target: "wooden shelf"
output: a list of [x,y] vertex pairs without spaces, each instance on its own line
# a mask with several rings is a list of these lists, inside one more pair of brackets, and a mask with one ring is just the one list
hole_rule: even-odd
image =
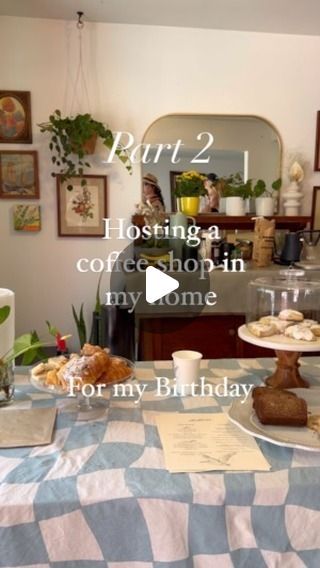
[[[200,214],[196,218],[196,223],[200,226],[206,228],[213,224],[217,224],[222,229],[253,229],[255,221],[251,215],[239,217],[235,216],[214,215]],[[276,220],[276,229],[287,229],[293,231],[301,230],[305,228],[307,224],[311,222],[311,218],[307,216],[302,217],[298,216],[291,217],[287,216],[276,216],[267,218]]]
[[[228,216],[217,214],[207,214],[198,214],[195,218],[194,216],[197,225],[205,229],[213,225],[217,225],[220,229],[225,230],[229,229],[250,230],[254,229],[254,220],[251,215],[245,216]],[[275,219],[277,229],[286,229],[292,231],[304,230],[311,221],[311,217],[307,216],[273,216],[275,217],[269,217]],[[141,215],[133,215],[132,221],[135,225],[142,226],[144,225],[144,217]],[[173,213],[167,213],[168,217]]]

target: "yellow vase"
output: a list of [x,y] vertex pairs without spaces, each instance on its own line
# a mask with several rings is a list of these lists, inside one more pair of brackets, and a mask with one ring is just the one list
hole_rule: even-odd
[[199,197],[181,197],[180,200],[181,206],[181,210],[185,215],[189,215],[193,216],[197,215],[199,211],[200,199]]

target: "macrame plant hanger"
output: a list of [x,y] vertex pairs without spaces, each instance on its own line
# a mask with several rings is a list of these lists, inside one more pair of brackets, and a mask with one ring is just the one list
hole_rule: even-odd
[[73,115],[74,109],[77,103],[81,112],[81,103],[82,87],[84,93],[85,101],[87,105],[85,112],[91,113],[89,97],[87,84],[83,66],[83,56],[82,33],[84,26],[83,18],[84,14],[81,10],[76,13],[78,17],[76,25],[78,30],[79,58],[75,81],[74,84],[71,102],[70,115]]

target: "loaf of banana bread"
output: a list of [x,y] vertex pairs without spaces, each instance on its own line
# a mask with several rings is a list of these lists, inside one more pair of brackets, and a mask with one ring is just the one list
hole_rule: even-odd
[[299,427],[307,426],[307,405],[305,400],[299,397],[294,393],[288,391],[265,388],[261,387],[254,397],[254,409],[259,420],[262,424],[271,425],[277,425]]
[[288,396],[291,397],[297,398],[297,395],[293,392],[287,390],[283,390],[277,389],[270,387],[256,387],[252,390],[253,406],[254,409],[256,405],[256,401],[261,397],[269,396],[274,396],[278,398],[280,397],[285,400]]

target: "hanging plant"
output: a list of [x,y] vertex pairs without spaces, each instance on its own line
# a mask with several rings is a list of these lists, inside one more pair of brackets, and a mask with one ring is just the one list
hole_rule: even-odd
[[[102,123],[92,118],[91,113],[79,114],[74,117],[70,116],[62,117],[60,110],[56,110],[49,117],[49,121],[38,125],[42,133],[49,133],[51,137],[49,147],[52,154],[52,163],[59,170],[52,172],[52,176],[60,175],[62,182],[67,180],[74,176],[84,176],[84,168],[92,167],[85,157],[89,154],[93,153],[92,148],[94,142],[99,138],[102,140],[104,145],[110,150],[114,144],[114,137],[112,131]],[[115,154],[124,165],[130,174],[132,172],[132,166],[128,155],[124,149],[120,146],[116,149]],[[85,177],[80,184],[86,185]],[[66,189],[72,190],[71,183]]]

